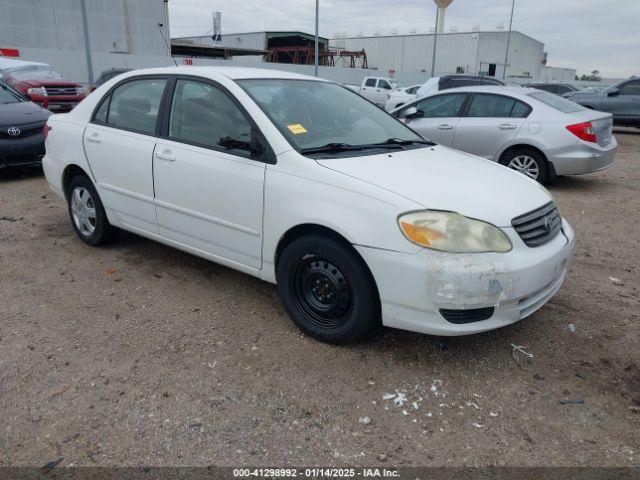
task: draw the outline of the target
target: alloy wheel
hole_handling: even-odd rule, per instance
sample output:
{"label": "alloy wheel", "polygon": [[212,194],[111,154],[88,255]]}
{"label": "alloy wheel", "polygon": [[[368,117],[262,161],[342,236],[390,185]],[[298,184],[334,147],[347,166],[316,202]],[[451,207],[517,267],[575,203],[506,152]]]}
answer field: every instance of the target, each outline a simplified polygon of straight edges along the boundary
{"label": "alloy wheel", "polygon": [[507,166],[512,169],[524,174],[533,179],[537,180],[540,173],[539,167],[535,159],[530,156],[526,155],[518,155],[509,162]]}
{"label": "alloy wheel", "polygon": [[92,235],[95,231],[97,221],[95,203],[90,193],[86,188],[78,186],[73,191],[71,197],[71,210],[74,223],[78,230],[83,236],[88,237]]}

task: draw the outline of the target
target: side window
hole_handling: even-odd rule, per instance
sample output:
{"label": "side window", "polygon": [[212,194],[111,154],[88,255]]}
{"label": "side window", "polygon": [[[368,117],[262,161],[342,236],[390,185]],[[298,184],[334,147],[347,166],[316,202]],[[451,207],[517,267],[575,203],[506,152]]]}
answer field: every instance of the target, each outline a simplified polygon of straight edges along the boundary
{"label": "side window", "polygon": [[409,88],[405,90],[406,93],[411,95],[416,94],[418,90],[421,86],[416,86]]}
{"label": "side window", "polygon": [[515,118],[526,118],[531,111],[531,107],[523,102],[516,101],[511,112],[510,117]]}
{"label": "side window", "polygon": [[142,79],[128,82],[118,87],[113,91],[106,121],[108,126],[130,130],[155,136],[157,118],[166,82],[166,79]]}
{"label": "side window", "polygon": [[572,91],[570,87],[563,85],[558,85],[557,88],[557,94],[562,95],[571,91]]}
{"label": "side window", "polygon": [[374,78],[368,78],[365,83],[365,86],[370,87],[375,87],[376,85],[376,79]]}
{"label": "side window", "polygon": [[510,117],[516,103],[515,99],[499,95],[485,94],[476,94],[471,102],[467,116],[470,117],[490,117],[494,118],[499,117]]}
{"label": "side window", "polygon": [[103,99],[101,104],[94,116],[94,122],[101,124],[107,124],[107,119],[108,111],[110,100],[110,94]]}
{"label": "side window", "polygon": [[418,111],[418,116],[428,118],[455,117],[459,116],[460,109],[466,97],[466,93],[457,93],[453,94],[439,95],[425,99],[415,104]]}
{"label": "side window", "polygon": [[227,150],[232,153],[250,157],[252,126],[238,106],[220,89],[208,83],[189,80],[177,80],[173,98],[169,126],[169,137],[174,140],[220,150]]}
{"label": "side window", "polygon": [[640,81],[632,81],[625,84],[619,89],[620,95],[630,96],[635,95],[640,96]]}
{"label": "side window", "polygon": [[381,79],[378,82],[378,87],[384,89],[389,90],[391,89],[391,85],[385,80]]}

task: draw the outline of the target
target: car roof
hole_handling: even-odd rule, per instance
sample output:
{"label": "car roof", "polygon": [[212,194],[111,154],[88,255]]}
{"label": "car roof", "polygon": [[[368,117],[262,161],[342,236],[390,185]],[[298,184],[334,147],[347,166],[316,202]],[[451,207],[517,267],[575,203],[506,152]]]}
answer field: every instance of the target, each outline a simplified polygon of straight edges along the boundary
{"label": "car roof", "polygon": [[38,62],[27,61],[11,59],[4,58],[0,58],[0,71],[10,69],[21,67],[32,66],[50,66],[44,63]]}
{"label": "car roof", "polygon": [[524,96],[535,91],[533,88],[509,86],[494,86],[484,85],[482,86],[478,86],[458,87],[439,91],[438,94],[442,94],[451,92],[482,93],[507,94],[514,96]]}
{"label": "car roof", "polygon": [[292,79],[321,81],[328,82],[328,80],[311,76],[277,70],[262,68],[202,66],[173,66],[164,68],[144,69],[137,70],[130,72],[130,76],[146,75],[153,74],[191,74],[199,76],[213,78],[226,77],[232,80],[251,79]]}

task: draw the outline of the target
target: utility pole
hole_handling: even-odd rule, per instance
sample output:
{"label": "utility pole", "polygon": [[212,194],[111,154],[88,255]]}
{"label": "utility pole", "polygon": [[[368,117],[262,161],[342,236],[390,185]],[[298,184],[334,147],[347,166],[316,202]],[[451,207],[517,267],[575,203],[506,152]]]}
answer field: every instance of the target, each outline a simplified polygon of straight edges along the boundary
{"label": "utility pole", "polygon": [[314,63],[315,77],[319,76],[319,45],[319,0],[316,0],[315,5],[315,61]]}
{"label": "utility pole", "polygon": [[91,85],[94,81],[94,77],[93,68],[92,57],[89,34],[88,27],[87,14],[85,0],[81,0],[81,12],[83,24],[84,38],[85,47],[86,59],[88,74],[88,80]]}
{"label": "utility pole", "polygon": [[439,21],[440,5],[436,4],[437,6],[436,15],[435,30],[433,46],[432,65],[431,73],[431,77],[432,79],[435,75],[435,71],[436,53],[437,45],[438,29]]}
{"label": "utility pole", "polygon": [[512,28],[514,14],[515,4],[515,0],[513,0],[512,5],[510,21],[508,35],[507,45],[505,57],[503,76],[503,79],[506,79],[508,59],[509,55],[510,42],[511,38]]}

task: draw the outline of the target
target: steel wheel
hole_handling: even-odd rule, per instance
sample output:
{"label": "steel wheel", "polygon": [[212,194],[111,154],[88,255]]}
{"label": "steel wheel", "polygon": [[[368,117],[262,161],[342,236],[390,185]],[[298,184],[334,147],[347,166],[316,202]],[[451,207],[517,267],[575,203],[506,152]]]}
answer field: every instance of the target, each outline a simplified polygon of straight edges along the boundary
{"label": "steel wheel", "polygon": [[528,155],[518,155],[510,160],[507,166],[512,169],[524,174],[533,179],[537,181],[539,176],[540,172],[539,165],[535,159]]}
{"label": "steel wheel", "polygon": [[81,234],[89,238],[95,232],[97,219],[95,204],[90,192],[85,187],[77,186],[73,191],[71,197],[71,207],[72,217],[76,227]]}
{"label": "steel wheel", "polygon": [[303,311],[309,322],[319,327],[332,329],[342,326],[346,321],[352,308],[353,298],[351,288],[340,269],[326,260],[316,257],[300,259],[291,278],[294,295],[294,300],[298,307]]}

